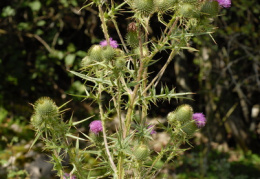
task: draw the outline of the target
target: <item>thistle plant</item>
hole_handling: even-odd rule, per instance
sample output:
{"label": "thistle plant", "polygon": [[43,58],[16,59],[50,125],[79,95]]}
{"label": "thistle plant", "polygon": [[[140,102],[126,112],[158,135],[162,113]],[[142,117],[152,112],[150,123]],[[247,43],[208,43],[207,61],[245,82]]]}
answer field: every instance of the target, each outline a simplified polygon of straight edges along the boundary
{"label": "thistle plant", "polygon": [[[93,0],[83,7],[94,6],[98,8],[101,25],[105,40],[93,45],[88,51],[88,55],[82,59],[81,68],[77,71],[71,71],[71,73],[81,78],[86,84],[86,94],[82,97],[98,104],[99,113],[94,117],[99,119],[89,123],[89,134],[82,133],[83,139],[71,133],[71,128],[87,120],[92,120],[93,116],[74,123],[72,117],[65,123],[62,117],[65,110],[61,110],[65,104],[59,107],[48,97],[41,98],[33,105],[35,112],[32,117],[32,124],[36,131],[35,143],[40,137],[45,144],[45,149],[52,152],[52,162],[59,178],[102,178],[106,177],[113,178],[155,178],[164,166],[186,149],[181,147],[183,143],[188,143],[196,131],[205,126],[206,122],[205,116],[201,113],[194,113],[192,107],[187,104],[181,105],[167,115],[167,124],[150,124],[147,118],[150,104],[160,101],[169,101],[173,99],[187,98],[193,92],[177,93],[174,88],[170,89],[163,85],[158,93],[157,86],[167,67],[176,55],[183,50],[198,51],[188,45],[193,36],[204,35],[211,35],[215,30],[212,21],[222,7],[230,7],[230,0],[206,0],[202,1],[192,0],[126,0],[120,4],[116,4],[113,0],[109,1],[103,0]],[[155,128],[165,131],[170,138],[167,144],[157,153],[149,146],[150,142],[156,134]],[[149,75],[148,67],[162,59],[155,59],[155,55],[160,55],[163,50],[170,54],[160,71],[152,80],[148,80]],[[160,35],[157,39],[149,37],[150,20],[152,16],[157,17],[163,27]],[[124,12],[131,13],[132,17],[125,20],[129,22],[126,35],[121,34],[116,17]],[[115,133],[111,133],[107,127],[111,114],[116,114],[119,120]],[[86,154],[96,155],[97,165],[89,169],[85,162]],[[109,33],[107,22],[112,22],[117,32],[119,42],[115,41]],[[72,170],[65,174],[65,167],[61,164],[65,156],[69,156]],[[80,140],[91,143],[86,148],[82,148],[79,144]],[[103,170],[99,176],[95,176],[92,172]],[[157,165],[162,159],[165,164],[161,166]],[[109,96],[109,100],[104,100],[104,95]]]}

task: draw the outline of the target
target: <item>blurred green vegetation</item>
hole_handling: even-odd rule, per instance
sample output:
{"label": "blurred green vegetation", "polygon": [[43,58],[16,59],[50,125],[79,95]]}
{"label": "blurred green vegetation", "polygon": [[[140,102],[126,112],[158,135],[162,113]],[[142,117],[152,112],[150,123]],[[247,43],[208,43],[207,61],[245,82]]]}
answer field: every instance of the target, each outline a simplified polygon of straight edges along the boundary
{"label": "blurred green vegetation", "polygon": [[[196,145],[195,149],[180,158],[181,162],[173,166],[179,178],[220,178],[225,178],[248,179],[260,177],[260,116],[259,112],[260,86],[259,71],[260,61],[260,21],[260,5],[258,1],[237,0],[232,2],[232,7],[228,9],[220,9],[221,15],[213,22],[217,28],[213,36],[214,40],[209,36],[196,37],[189,45],[200,50],[196,54],[186,51],[179,55],[169,68],[162,79],[162,83],[172,86],[176,86],[177,91],[190,91],[195,92],[193,105],[196,111],[200,111],[206,114],[208,121],[207,127],[202,131],[205,141]],[[0,75],[1,79],[0,88],[0,158],[1,164],[0,177],[4,172],[10,158],[20,152],[24,155],[29,151],[27,145],[34,139],[34,133],[29,125],[32,111],[31,103],[42,96],[50,96],[60,105],[66,101],[74,99],[69,105],[75,112],[74,116],[75,120],[96,112],[95,106],[68,95],[73,93],[80,94],[84,93],[82,81],[70,74],[67,70],[77,70],[81,60],[86,54],[87,50],[93,43],[97,43],[104,38],[102,34],[96,9],[92,7],[79,11],[84,4],[85,0],[14,0],[0,2]],[[172,104],[160,104],[160,109],[152,107],[151,114],[155,116],[164,116],[175,107],[173,102]],[[10,176],[25,176],[22,158],[16,157],[19,164],[11,170]],[[154,18],[152,25],[153,31],[150,36],[156,36],[156,32],[160,31]],[[116,40],[118,40],[113,26],[108,24],[111,36]],[[121,22],[119,16],[120,28],[125,33],[127,26],[126,21]],[[223,145],[227,146],[225,152],[216,150],[215,145],[219,146]],[[231,160],[230,155],[234,152],[239,152],[238,158]],[[159,71],[161,66],[159,62],[151,71]],[[86,123],[83,128],[88,131]]]}

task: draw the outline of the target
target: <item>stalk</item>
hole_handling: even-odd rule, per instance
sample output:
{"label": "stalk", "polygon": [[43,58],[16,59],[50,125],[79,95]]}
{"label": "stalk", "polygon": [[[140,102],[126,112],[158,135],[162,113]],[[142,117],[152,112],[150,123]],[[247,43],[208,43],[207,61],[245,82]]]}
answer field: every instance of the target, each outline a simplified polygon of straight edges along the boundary
{"label": "stalk", "polygon": [[102,85],[103,84],[99,83],[98,92],[99,97],[98,102],[100,114],[101,119],[102,123],[103,131],[102,129],[103,134],[103,138],[106,151],[106,153],[108,157],[112,170],[113,168],[114,173],[117,173],[117,170],[110,153],[108,146],[106,133],[105,120],[103,108],[101,99],[102,89]]}
{"label": "stalk", "polygon": [[[139,87],[140,87],[140,83],[138,83],[134,88],[134,90],[132,94],[130,96],[129,102],[130,101],[127,112],[126,119],[126,130],[124,132],[124,138],[129,134],[131,122],[132,113],[134,109],[135,105],[135,101]],[[141,37],[141,33],[139,28],[139,33],[138,33],[139,38],[140,56],[140,64],[137,76],[136,82],[139,82],[141,79],[143,75],[144,69],[145,71],[144,64],[145,58],[143,58],[143,51]]]}
{"label": "stalk", "polygon": [[104,15],[102,8],[102,6],[100,3],[98,7],[99,11],[99,15],[102,25],[101,25],[105,38],[107,42],[107,44],[111,44],[109,42],[109,37],[107,27],[105,20]]}

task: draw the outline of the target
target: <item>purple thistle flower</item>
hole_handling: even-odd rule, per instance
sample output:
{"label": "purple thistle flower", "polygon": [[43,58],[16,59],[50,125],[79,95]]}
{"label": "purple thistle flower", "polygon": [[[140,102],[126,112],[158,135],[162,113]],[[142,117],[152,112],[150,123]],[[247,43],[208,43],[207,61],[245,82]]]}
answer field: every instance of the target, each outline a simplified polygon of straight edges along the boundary
{"label": "purple thistle flower", "polygon": [[203,113],[194,113],[192,117],[196,124],[198,128],[200,128],[204,127],[206,123],[206,119]]}
{"label": "purple thistle flower", "polygon": [[64,179],[76,179],[76,178],[73,174],[70,178],[70,174],[66,173],[64,173],[63,178]]}
{"label": "purple thistle flower", "polygon": [[90,131],[96,134],[97,134],[103,130],[102,123],[100,120],[94,120],[96,121],[92,121],[89,126],[90,127]]}
{"label": "purple thistle flower", "polygon": [[[117,48],[118,46],[118,45],[117,41],[112,39],[113,38],[109,38],[109,43],[112,48]],[[104,47],[108,45],[106,40],[104,40],[100,42],[100,44],[103,48]]]}
{"label": "purple thistle flower", "polygon": [[217,0],[220,6],[225,7],[223,8],[227,8],[231,7],[231,0]]}
{"label": "purple thistle flower", "polygon": [[[150,133],[151,134],[156,134],[156,131],[153,129],[152,130]],[[153,128],[155,126],[153,125],[150,125],[146,128],[150,129],[148,128]]]}

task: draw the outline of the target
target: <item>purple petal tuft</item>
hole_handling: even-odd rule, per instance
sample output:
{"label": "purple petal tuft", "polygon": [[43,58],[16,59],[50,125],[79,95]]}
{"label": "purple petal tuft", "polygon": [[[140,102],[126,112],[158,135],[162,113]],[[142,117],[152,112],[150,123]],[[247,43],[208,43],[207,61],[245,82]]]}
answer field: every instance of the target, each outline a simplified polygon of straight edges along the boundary
{"label": "purple petal tuft", "polygon": [[102,123],[100,120],[94,120],[96,121],[92,121],[89,126],[90,127],[90,131],[96,134],[97,134],[103,130]]}
{"label": "purple petal tuft", "polygon": [[231,0],[217,0],[220,6],[225,7],[223,8],[227,8],[231,7]]}
{"label": "purple petal tuft", "polygon": [[204,127],[206,123],[206,119],[203,113],[194,113],[193,116],[193,120],[195,120],[195,122],[198,128],[200,128]]}
{"label": "purple petal tuft", "polygon": [[[113,38],[109,38],[109,43],[112,48],[117,48],[118,46],[117,41],[112,39]],[[100,44],[103,48],[104,47],[108,45],[106,40],[104,40],[100,42]]]}

